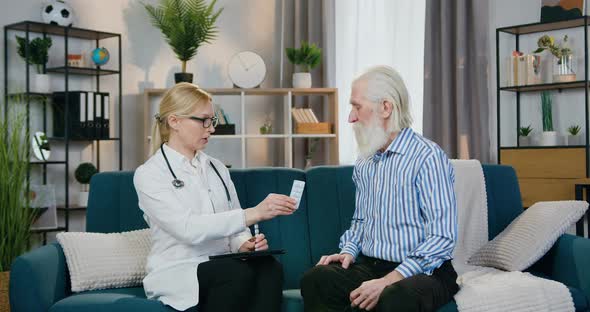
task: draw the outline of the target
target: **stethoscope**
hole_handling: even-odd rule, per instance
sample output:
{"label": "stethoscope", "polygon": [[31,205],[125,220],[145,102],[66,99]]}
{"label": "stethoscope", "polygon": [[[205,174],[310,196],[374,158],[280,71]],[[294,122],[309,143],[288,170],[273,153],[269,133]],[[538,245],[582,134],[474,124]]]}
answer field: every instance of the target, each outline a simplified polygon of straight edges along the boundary
{"label": "stethoscope", "polygon": [[[170,172],[174,179],[173,178],[172,184],[176,189],[180,189],[184,187],[184,181],[178,179],[173,170],[164,151],[163,147],[163,143],[160,149]],[[226,195],[227,199],[231,207],[231,199],[229,191],[226,184],[223,179],[216,167],[215,167],[211,161],[208,162],[215,172],[221,181],[225,190]]]}

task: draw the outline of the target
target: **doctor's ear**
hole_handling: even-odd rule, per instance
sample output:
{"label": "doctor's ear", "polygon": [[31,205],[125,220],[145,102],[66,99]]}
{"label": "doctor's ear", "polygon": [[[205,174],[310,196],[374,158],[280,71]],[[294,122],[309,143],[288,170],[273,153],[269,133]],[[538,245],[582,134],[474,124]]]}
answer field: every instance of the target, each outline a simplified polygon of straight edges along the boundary
{"label": "doctor's ear", "polygon": [[168,116],[167,120],[163,121],[166,123],[167,122],[169,127],[174,130],[178,130],[180,119],[180,118],[173,114]]}

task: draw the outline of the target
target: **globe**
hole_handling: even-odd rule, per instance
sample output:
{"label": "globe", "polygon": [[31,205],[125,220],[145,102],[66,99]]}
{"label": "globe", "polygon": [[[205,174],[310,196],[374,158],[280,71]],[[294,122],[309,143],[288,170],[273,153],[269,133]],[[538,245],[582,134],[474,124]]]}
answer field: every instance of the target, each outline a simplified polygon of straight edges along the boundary
{"label": "globe", "polygon": [[106,48],[102,47],[101,48],[97,48],[93,50],[91,55],[93,61],[97,66],[101,66],[106,64],[109,60],[110,56],[109,52]]}

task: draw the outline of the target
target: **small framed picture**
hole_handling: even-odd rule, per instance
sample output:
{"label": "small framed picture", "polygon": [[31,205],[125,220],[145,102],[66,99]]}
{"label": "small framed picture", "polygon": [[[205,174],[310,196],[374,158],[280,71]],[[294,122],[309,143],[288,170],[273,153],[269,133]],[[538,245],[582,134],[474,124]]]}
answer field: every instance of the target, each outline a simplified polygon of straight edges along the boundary
{"label": "small framed picture", "polygon": [[577,18],[583,16],[585,11],[585,0],[542,0],[541,13],[541,22],[553,22],[560,21]]}
{"label": "small framed picture", "polygon": [[81,54],[68,54],[68,66],[71,67],[84,67],[84,62],[83,55]]}

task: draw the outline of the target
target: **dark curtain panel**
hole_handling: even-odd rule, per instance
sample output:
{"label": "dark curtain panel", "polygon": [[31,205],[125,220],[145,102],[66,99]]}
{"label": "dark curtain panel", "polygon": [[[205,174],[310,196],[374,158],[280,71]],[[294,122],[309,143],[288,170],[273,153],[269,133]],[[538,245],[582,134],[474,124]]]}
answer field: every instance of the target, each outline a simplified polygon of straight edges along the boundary
{"label": "dark curtain panel", "polygon": [[[285,48],[290,47],[300,47],[300,42],[303,40],[313,43],[323,49],[322,59],[322,63],[311,71],[312,79],[312,87],[316,88],[325,87],[324,80],[324,71],[326,64],[326,59],[324,39],[324,21],[323,17],[324,9],[324,1],[312,0],[283,0],[285,24],[284,42]],[[326,115],[324,98],[320,96],[300,96],[295,98],[293,103],[295,107],[300,107],[311,108],[319,119],[323,119]],[[303,168],[305,165],[305,157],[312,142],[311,139],[295,139],[293,146],[293,164],[295,168]],[[284,60],[283,87],[292,87],[292,75],[296,69],[288,60],[285,53]],[[326,140],[320,139],[315,146],[316,150],[312,161],[314,165],[318,165],[323,164]]]}
{"label": "dark curtain panel", "polygon": [[488,85],[490,60],[489,49],[489,12],[490,8],[488,0],[427,0],[426,9],[425,41],[424,110],[424,135],[439,144],[451,158],[476,159],[487,163],[490,158],[489,108]]}

